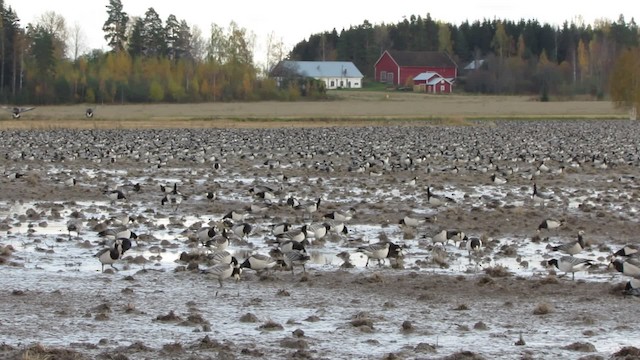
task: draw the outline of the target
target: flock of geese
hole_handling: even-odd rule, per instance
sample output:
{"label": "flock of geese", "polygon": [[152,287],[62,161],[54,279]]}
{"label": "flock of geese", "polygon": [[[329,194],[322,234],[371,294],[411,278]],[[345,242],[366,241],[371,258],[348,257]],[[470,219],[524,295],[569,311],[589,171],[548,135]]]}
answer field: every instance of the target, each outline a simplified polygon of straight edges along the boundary
{"label": "flock of geese", "polygon": [[[617,201],[636,202],[637,174],[640,163],[637,124],[625,121],[597,122],[496,122],[493,126],[449,127],[414,126],[347,128],[271,129],[199,129],[6,131],[0,134],[0,166],[9,182],[31,184],[29,179],[55,179],[57,184],[89,190],[82,192],[94,200],[99,193],[108,198],[108,213],[130,213],[119,222],[106,221],[92,236],[83,231],[95,219],[69,219],[68,232],[102,239],[103,248],[96,255],[103,269],[115,266],[140,239],[143,228],[152,239],[154,228],[148,212],[180,223],[184,242],[194,253],[204,252],[194,268],[219,281],[240,277],[243,270],[270,272],[279,269],[302,269],[325,243],[346,251],[337,255],[347,266],[355,254],[366,256],[366,267],[389,262],[394,264],[420,251],[427,254],[435,249],[463,248],[472,257],[484,260],[491,249],[483,230],[466,230],[456,219],[473,216],[470,211],[477,208],[490,215],[496,207],[507,213],[523,207],[550,216],[537,227],[539,233],[560,229],[566,224],[555,217],[573,217],[578,222],[592,211],[622,211],[634,206],[625,204],[613,209],[592,190],[597,187],[600,195],[614,187]],[[576,241],[552,246],[551,253],[564,253],[546,264],[571,274],[591,267],[595,262],[578,257],[585,248],[584,233],[579,233]],[[628,291],[638,288],[637,258],[626,252],[615,255],[608,266],[631,278]],[[365,238],[356,229],[362,225],[377,225],[388,239]],[[185,217],[216,213],[227,215],[189,225],[184,225]],[[401,234],[413,232],[420,234],[408,247]],[[578,211],[568,206],[568,195],[582,200]],[[113,234],[97,235],[118,222]],[[468,189],[495,189],[479,195]],[[52,196],[49,201],[65,202],[70,199]],[[575,189],[562,189],[562,182],[570,182]],[[393,225],[403,231],[388,231]],[[460,189],[457,195],[447,189]],[[65,194],[79,197],[81,192]],[[256,248],[258,243],[269,247]]]}

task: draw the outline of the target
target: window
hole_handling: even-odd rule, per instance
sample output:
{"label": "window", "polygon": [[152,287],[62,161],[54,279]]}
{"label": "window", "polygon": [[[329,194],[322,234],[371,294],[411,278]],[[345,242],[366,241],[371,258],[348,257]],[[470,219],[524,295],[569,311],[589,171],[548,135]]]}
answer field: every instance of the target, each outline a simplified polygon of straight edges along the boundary
{"label": "window", "polygon": [[336,81],[332,80],[330,82],[330,87],[333,88],[335,87],[335,82]]}
{"label": "window", "polygon": [[386,82],[387,78],[387,72],[385,71],[381,71],[380,74],[380,82]]}
{"label": "window", "polygon": [[440,87],[440,91],[443,92],[445,92],[445,85],[441,85]]}

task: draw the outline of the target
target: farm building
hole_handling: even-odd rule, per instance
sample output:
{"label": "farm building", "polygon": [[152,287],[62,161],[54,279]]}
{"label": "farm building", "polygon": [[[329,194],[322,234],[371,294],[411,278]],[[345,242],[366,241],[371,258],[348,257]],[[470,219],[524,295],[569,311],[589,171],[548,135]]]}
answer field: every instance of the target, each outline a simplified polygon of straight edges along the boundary
{"label": "farm building", "polygon": [[451,83],[457,76],[457,65],[446,52],[424,51],[408,51],[386,50],[375,63],[375,80],[381,82],[397,86],[412,86],[414,78],[421,73],[430,72],[434,72]]}
{"label": "farm building", "polygon": [[297,61],[285,60],[280,62],[271,70],[271,76],[277,79],[296,77],[310,77],[324,82],[326,89],[349,88],[362,88],[362,83],[363,75],[352,62],[340,61]]}
{"label": "farm building", "polygon": [[444,78],[435,72],[425,72],[417,75],[413,80],[413,87],[414,91],[420,92],[433,93],[451,93],[453,89],[453,84],[452,80]]}

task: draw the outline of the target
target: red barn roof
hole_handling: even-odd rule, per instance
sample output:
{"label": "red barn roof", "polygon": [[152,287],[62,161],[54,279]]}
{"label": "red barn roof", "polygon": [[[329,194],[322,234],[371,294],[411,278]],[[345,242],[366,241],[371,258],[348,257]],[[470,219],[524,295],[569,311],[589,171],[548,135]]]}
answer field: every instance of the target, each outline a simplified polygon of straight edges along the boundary
{"label": "red barn roof", "polygon": [[388,50],[387,51],[399,66],[423,66],[427,65],[433,67],[457,67],[457,65],[447,53],[434,51],[410,51]]}

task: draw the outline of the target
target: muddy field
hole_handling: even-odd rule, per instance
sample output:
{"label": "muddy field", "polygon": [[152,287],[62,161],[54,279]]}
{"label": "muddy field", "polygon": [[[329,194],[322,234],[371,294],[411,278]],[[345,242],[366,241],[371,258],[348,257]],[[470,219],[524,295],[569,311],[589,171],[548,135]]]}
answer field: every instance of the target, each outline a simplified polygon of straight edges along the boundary
{"label": "muddy field", "polygon": [[[9,130],[1,134],[0,263],[0,359],[414,359],[637,359],[639,331],[634,319],[640,298],[622,293],[628,277],[608,268],[611,254],[625,244],[637,242],[639,186],[638,124],[626,121],[498,121],[467,126],[414,126],[271,129],[63,130]],[[347,234],[330,234],[321,240],[311,238],[305,274],[300,267],[260,274],[245,268],[238,283],[228,278],[222,285],[198,271],[210,265],[198,261],[193,271],[180,254],[207,254],[193,235],[203,226],[217,223],[231,210],[244,212],[252,231],[247,237],[233,240],[227,249],[242,260],[252,253],[266,253],[276,245],[269,226],[285,220],[296,226],[325,221],[324,214],[353,208]],[[94,254],[103,247],[97,226],[116,228],[123,215],[135,219],[125,225],[139,236],[125,257],[103,273]],[[579,230],[584,231],[588,247],[575,256],[592,260],[595,266],[572,277],[543,263],[561,255],[549,246],[574,241]],[[404,258],[366,266],[358,247],[386,240],[405,246]],[[474,256],[458,243],[434,244],[438,231],[456,229],[483,240],[483,249]],[[161,205],[161,187],[176,184],[185,198],[178,208]],[[269,187],[276,193],[266,211],[248,212],[246,206],[264,203],[254,190]],[[291,196],[303,202],[322,198],[318,211],[310,213],[286,205]],[[536,231],[544,219],[563,219],[564,225],[557,229]],[[409,229],[397,223],[405,216],[431,219]],[[103,190],[120,189],[128,196],[125,201],[109,201]],[[453,201],[443,204],[431,203],[426,188]],[[532,198],[533,182],[550,197],[540,202]],[[70,219],[79,219],[83,227],[79,234],[66,231]],[[492,173],[505,178],[506,184],[492,181]]]}

